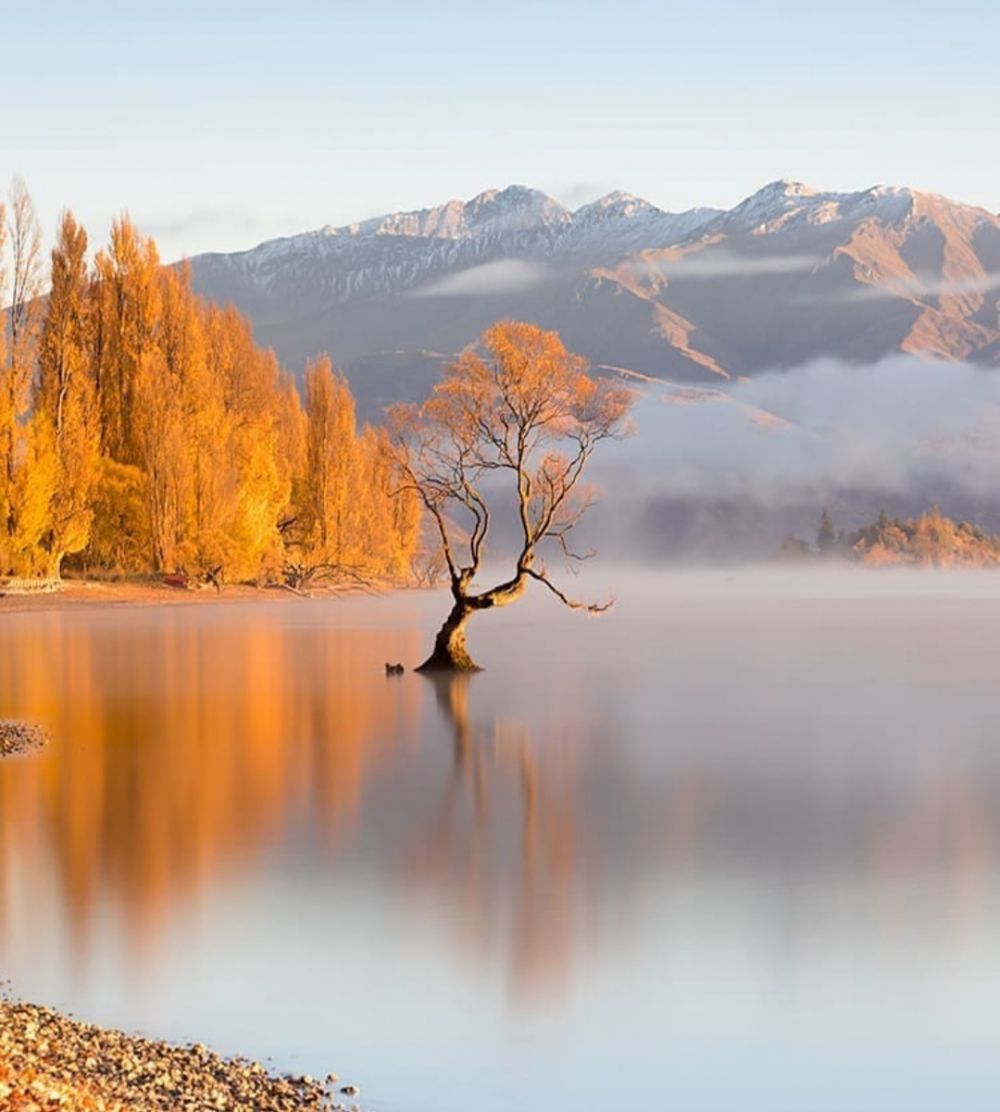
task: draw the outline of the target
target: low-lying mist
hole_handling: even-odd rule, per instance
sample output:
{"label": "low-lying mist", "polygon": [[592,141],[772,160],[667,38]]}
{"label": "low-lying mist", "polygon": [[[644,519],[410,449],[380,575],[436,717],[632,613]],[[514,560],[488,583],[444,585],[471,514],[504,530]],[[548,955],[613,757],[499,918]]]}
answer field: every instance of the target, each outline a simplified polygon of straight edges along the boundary
{"label": "low-lying mist", "polygon": [[692,556],[724,559],[767,556],[789,531],[812,540],[821,509],[830,507],[839,528],[857,528],[885,509],[892,515],[910,516],[938,504],[945,514],[974,521],[988,529],[1000,529],[1000,505],[995,496],[1000,478],[1000,374],[984,368],[897,355],[875,365],[858,366],[827,359],[710,389],[651,383],[642,386],[634,411],[636,435],[608,446],[595,457],[590,475],[602,491],[584,531],[588,542],[617,558],[631,554],[640,559]]}

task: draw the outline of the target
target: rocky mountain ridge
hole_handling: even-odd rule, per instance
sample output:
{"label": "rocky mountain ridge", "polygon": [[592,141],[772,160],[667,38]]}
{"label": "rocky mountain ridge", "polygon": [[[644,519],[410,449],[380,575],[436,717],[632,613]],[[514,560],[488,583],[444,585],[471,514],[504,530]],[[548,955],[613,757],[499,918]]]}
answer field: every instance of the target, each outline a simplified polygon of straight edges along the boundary
{"label": "rocky mountain ridge", "polygon": [[655,378],[717,385],[767,370],[792,368],[824,356],[870,364],[900,351],[937,359],[995,364],[1000,360],[1000,217],[917,189],[879,186],[852,193],[824,192],[795,181],[771,182],[726,212],[707,208],[672,214],[628,193],[616,192],[572,211],[540,191],[517,185],[434,207],[265,242],[245,252],[196,256],[191,262],[196,288],[220,302],[233,302],[253,319],[259,336],[295,369],[317,351],[326,350],[345,368],[362,400],[374,390],[380,402],[421,394],[448,358],[497,318],[519,317],[561,330],[568,345],[597,363],[623,367]]}

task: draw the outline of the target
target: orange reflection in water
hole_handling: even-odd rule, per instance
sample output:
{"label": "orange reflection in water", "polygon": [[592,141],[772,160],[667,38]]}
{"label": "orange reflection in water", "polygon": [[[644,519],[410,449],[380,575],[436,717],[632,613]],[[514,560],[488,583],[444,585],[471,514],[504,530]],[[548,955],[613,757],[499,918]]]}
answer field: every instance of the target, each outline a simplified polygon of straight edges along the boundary
{"label": "orange reflection in water", "polygon": [[[328,858],[342,839],[357,837],[365,790],[376,769],[385,771],[389,809],[366,819],[379,832],[376,868],[409,893],[425,891],[455,911],[447,927],[480,960],[501,953],[515,995],[533,997],[565,986],[572,962],[574,877],[577,866],[575,729],[539,748],[523,726],[503,718],[470,724],[467,678],[431,683],[417,676],[387,681],[383,661],[418,657],[421,633],[334,627],[311,615],[302,623],[270,604],[256,610],[180,608],[103,612],[82,609],[7,616],[0,630],[0,715],[40,722],[50,730],[54,743],[40,756],[0,764],[0,893],[10,891],[4,868],[16,856],[27,876],[56,878],[59,905],[77,960],[84,965],[102,905],[110,900],[119,911],[133,955],[150,956],[170,910],[183,910],[220,879],[252,874],[266,852],[302,823]],[[416,784],[388,759],[423,743],[423,778]],[[415,811],[395,819],[398,802],[419,795]]]}
{"label": "orange reflection in water", "polygon": [[[91,943],[106,931],[105,909],[124,925],[132,953],[145,957],[161,938],[168,910],[183,915],[235,877],[260,884],[260,899],[268,900],[267,855],[297,841],[312,851],[300,879],[314,888],[332,880],[329,863],[350,845],[363,847],[362,880],[406,895],[396,930],[400,946],[428,908],[444,945],[458,944],[477,968],[499,967],[516,1000],[566,999],[571,982],[596,955],[621,954],[673,900],[750,880],[786,923],[800,923],[802,957],[837,942],[840,921],[823,913],[824,883],[852,885],[851,926],[869,939],[905,928],[919,899],[906,880],[933,874],[948,911],[923,932],[973,930],[992,906],[1000,827],[996,805],[1000,773],[994,747],[941,742],[913,716],[913,743],[897,749],[869,744],[864,705],[858,708],[855,731],[816,718],[815,733],[792,731],[782,708],[751,670],[744,688],[735,676],[729,694],[754,714],[713,720],[704,701],[657,694],[656,713],[644,727],[629,719],[625,700],[595,701],[601,682],[582,668],[531,690],[517,684],[527,665],[502,663],[479,678],[432,682],[414,675],[386,680],[384,661],[419,659],[422,631],[339,627],[337,610],[298,603],[108,610],[81,609],[5,615],[0,627],[0,716],[37,720],[50,729],[54,743],[41,757],[0,763],[0,934],[31,922],[36,891],[55,887],[56,905],[82,969]],[[765,724],[750,736],[755,713]]]}
{"label": "orange reflection in water", "polygon": [[154,937],[169,903],[188,900],[223,871],[242,867],[299,817],[310,816],[331,841],[352,828],[366,774],[394,747],[416,743],[420,687],[387,684],[380,670],[387,646],[415,653],[414,634],[290,626],[275,619],[263,621],[227,620],[226,612],[132,611],[121,620],[80,610],[8,616],[0,632],[0,714],[42,722],[51,732],[54,742],[42,756],[0,765],[0,862],[9,862],[14,850],[30,871],[55,870],[75,945],[85,946],[99,897],[109,891],[122,907],[133,945],[141,947]]}

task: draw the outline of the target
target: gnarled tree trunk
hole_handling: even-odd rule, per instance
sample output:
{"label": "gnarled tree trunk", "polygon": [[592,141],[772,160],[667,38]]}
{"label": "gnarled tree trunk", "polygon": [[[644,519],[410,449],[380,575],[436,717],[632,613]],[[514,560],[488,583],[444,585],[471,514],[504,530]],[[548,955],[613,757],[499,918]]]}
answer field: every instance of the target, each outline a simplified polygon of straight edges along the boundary
{"label": "gnarled tree trunk", "polygon": [[472,568],[453,578],[452,591],[454,601],[451,612],[436,636],[434,647],[430,657],[415,670],[421,672],[441,671],[462,672],[474,672],[483,670],[471,659],[466,646],[465,627],[470,616],[477,611],[505,607],[518,599],[525,592],[532,557],[530,553],[522,558],[513,578],[487,591],[477,594],[467,593],[472,574]]}
{"label": "gnarled tree trunk", "polygon": [[465,598],[456,598],[450,613],[436,636],[432,652],[428,659],[415,670],[420,672],[443,671],[472,672],[481,670],[472,659],[467,650],[465,636],[466,624],[474,609]]}

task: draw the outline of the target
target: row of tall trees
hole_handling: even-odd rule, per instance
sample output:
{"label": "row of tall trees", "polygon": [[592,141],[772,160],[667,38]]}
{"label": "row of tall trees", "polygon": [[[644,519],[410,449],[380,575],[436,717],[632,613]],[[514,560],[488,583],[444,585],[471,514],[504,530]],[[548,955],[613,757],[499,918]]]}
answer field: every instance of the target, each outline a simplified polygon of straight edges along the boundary
{"label": "row of tall trees", "polygon": [[0,335],[0,575],[57,577],[67,565],[124,573],[181,571],[239,580],[294,573],[298,579],[324,569],[362,575],[407,575],[419,540],[420,508],[415,494],[401,489],[383,430],[357,429],[354,402],[347,383],[324,357],[307,367],[304,399],[271,352],[256,347],[249,325],[233,308],[221,309],[194,294],[186,269],[161,265],[154,240],[141,236],[127,217],[113,223],[109,244],[89,263],[87,235],[68,212],[62,218],[46,274],[38,222],[24,184],[15,181],[6,211],[0,205],[0,304],[10,305]]}

